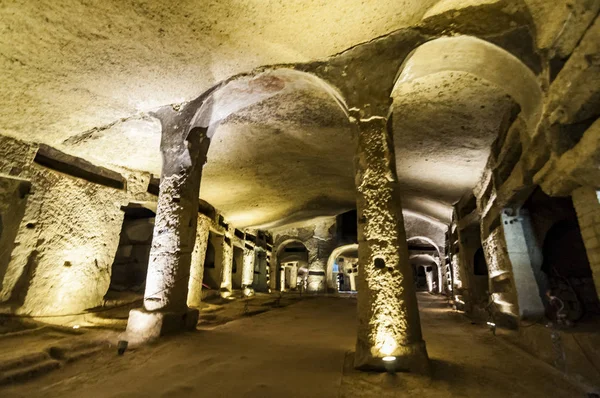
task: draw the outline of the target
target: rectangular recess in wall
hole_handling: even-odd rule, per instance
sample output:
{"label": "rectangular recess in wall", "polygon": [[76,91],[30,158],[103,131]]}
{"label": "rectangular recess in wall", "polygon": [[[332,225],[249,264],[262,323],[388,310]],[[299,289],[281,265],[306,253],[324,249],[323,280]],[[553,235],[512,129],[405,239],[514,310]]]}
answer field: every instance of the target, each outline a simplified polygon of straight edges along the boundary
{"label": "rectangular recess in wall", "polygon": [[83,159],[64,153],[44,144],[40,144],[34,160],[34,162],[43,166],[68,175],[86,180],[90,182],[118,189],[126,189],[126,180],[123,176],[116,172],[93,164]]}
{"label": "rectangular recess in wall", "polygon": [[252,235],[253,234],[246,233],[246,240],[247,240],[251,242],[256,244],[256,240],[257,242],[256,236]]}
{"label": "rectangular recess in wall", "polygon": [[254,250],[254,247],[252,245],[246,244],[245,243],[245,248],[249,250]]}
{"label": "rectangular recess in wall", "polygon": [[242,240],[246,239],[245,238],[245,233],[242,231],[238,229],[235,229],[234,233],[236,237],[237,237]]}
{"label": "rectangular recess in wall", "polygon": [[153,195],[158,196],[159,194],[160,178],[156,177],[153,174],[150,179],[149,184],[147,188],[147,192]]}
{"label": "rectangular recess in wall", "polygon": [[309,275],[321,276],[325,276],[325,271],[309,271],[308,274]]}
{"label": "rectangular recess in wall", "polygon": [[224,242],[228,245],[231,245],[231,240],[230,238],[225,236],[224,238]]}

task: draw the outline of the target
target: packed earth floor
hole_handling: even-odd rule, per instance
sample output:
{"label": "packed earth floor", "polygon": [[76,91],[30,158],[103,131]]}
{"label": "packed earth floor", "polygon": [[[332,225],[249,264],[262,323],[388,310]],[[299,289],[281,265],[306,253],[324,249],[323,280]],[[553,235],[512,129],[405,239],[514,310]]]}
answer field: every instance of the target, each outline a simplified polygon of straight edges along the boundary
{"label": "packed earth floor", "polygon": [[127,351],[123,356],[117,356],[116,349],[106,350],[32,381],[0,388],[0,397],[262,397],[586,397],[585,393],[569,383],[555,370],[494,335],[483,325],[473,323],[461,314],[450,309],[443,298],[420,292],[418,296],[423,331],[432,365],[431,377],[402,373],[395,374],[358,372],[352,369],[352,353],[355,344],[356,302],[355,297],[307,297],[291,305],[210,328],[162,339],[154,344]]}

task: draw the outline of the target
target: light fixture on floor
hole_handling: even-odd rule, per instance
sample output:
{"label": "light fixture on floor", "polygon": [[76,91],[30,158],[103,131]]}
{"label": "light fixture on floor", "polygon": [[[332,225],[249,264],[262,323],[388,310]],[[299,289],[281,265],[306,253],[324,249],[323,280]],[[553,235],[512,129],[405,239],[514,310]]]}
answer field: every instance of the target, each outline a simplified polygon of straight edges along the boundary
{"label": "light fixture on floor", "polygon": [[396,357],[394,356],[386,356],[382,358],[382,359],[384,363],[384,366],[386,370],[389,374],[394,374],[396,369]]}
{"label": "light fixture on floor", "polygon": [[71,328],[75,329],[79,329],[80,327],[80,325],[73,325],[73,327]]}

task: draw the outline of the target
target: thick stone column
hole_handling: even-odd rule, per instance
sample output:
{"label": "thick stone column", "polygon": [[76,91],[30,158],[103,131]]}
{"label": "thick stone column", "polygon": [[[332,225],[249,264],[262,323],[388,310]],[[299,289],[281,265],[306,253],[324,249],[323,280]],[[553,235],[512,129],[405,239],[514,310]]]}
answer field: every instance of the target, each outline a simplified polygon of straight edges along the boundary
{"label": "thick stone column", "polygon": [[285,275],[286,271],[286,267],[282,266],[279,266],[280,271],[279,276],[280,287],[280,291],[285,291],[285,283],[286,279]]}
{"label": "thick stone column", "polygon": [[[358,298],[358,326],[355,363],[355,368],[381,370],[389,369],[424,372],[428,371],[428,358],[421,332],[420,321],[403,220],[399,186],[395,170],[395,159],[391,134],[386,129],[386,119],[375,117],[360,121],[356,163],[356,174],[358,222],[359,261],[361,268],[357,278]],[[384,362],[383,357],[396,357],[392,362]]]}
{"label": "thick stone column", "polygon": [[187,305],[190,307],[198,307],[201,302],[205,257],[208,243],[210,228],[209,221],[205,216],[199,215],[198,220],[195,245],[192,255],[188,291]]}
{"label": "thick stone column", "polygon": [[245,248],[244,250],[242,272],[242,280],[241,285],[244,295],[247,296],[251,295],[255,292],[252,288],[252,284],[254,275],[254,268],[255,264],[256,254],[254,249]]}
{"label": "thick stone column", "polygon": [[150,254],[143,309],[135,309],[130,312],[127,330],[129,338],[133,340],[144,340],[153,339],[163,334],[185,328],[194,328],[197,322],[198,311],[187,308],[188,285],[192,255],[195,245],[198,214],[198,201],[202,166],[205,162],[209,140],[201,129],[195,129],[186,133],[177,120],[173,119],[167,122],[163,121],[163,131],[161,143],[163,162],[154,232]]}
{"label": "thick stone column", "polygon": [[512,274],[516,290],[518,314],[515,314],[521,319],[538,319],[544,315],[545,310],[542,300],[545,289],[545,277],[541,271],[542,259],[541,249],[537,245],[528,213],[523,210],[519,210],[513,216],[511,210],[504,210],[501,215],[501,220],[508,257],[512,267]]}
{"label": "thick stone column", "polygon": [[220,239],[219,246],[221,250],[216,256],[216,261],[220,262],[221,266],[221,273],[220,294],[222,298],[227,298],[231,296],[233,291],[232,284],[233,256],[233,247],[229,238],[224,236],[219,238]]}
{"label": "thick stone column", "polygon": [[298,269],[298,265],[296,264],[290,268],[290,290],[297,290]]}
{"label": "thick stone column", "polygon": [[356,274],[353,272],[352,271],[349,275],[350,285],[350,289],[351,291],[355,291],[357,290],[356,285]]}

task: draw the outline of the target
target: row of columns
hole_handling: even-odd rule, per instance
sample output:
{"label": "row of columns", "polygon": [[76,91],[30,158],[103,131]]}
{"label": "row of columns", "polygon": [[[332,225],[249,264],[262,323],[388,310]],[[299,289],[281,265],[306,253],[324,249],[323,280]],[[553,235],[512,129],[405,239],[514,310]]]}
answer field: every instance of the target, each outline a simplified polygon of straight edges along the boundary
{"label": "row of columns", "polygon": [[[423,371],[428,367],[427,352],[422,338],[416,296],[408,254],[391,133],[387,130],[387,120],[381,116],[358,121],[358,141],[356,163],[359,257],[362,268],[357,280],[358,298],[358,323],[355,367],[363,368]],[[163,135],[161,145],[163,165],[157,211],[143,308],[131,311],[128,326],[130,337],[145,339],[153,338],[172,330],[195,327],[199,312],[188,307],[198,301],[198,281],[201,273],[199,269],[190,270],[193,256],[198,257],[201,248],[197,243],[197,207],[202,167],[206,159],[209,140],[202,129],[193,129],[186,133],[175,119],[163,121]],[[222,292],[231,290],[231,246],[224,243],[223,257],[227,259],[223,268]],[[243,272],[246,283],[250,280],[251,254],[245,252]],[[189,274],[194,275],[196,281],[189,281]],[[188,288],[193,292],[188,297]]]}

